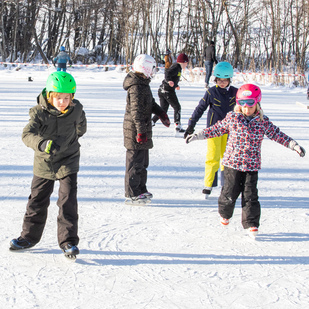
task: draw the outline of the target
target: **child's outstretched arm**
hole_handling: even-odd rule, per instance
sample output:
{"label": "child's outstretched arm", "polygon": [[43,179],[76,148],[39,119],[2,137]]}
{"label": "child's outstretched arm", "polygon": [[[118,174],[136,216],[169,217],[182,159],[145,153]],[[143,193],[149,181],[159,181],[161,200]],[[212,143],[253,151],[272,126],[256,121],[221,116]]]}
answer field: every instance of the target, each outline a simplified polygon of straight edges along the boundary
{"label": "child's outstretched arm", "polygon": [[185,138],[187,144],[193,141],[199,140],[203,140],[209,138],[218,137],[228,133],[228,129],[224,126],[224,122],[222,121],[218,121],[216,124],[211,127],[206,128],[200,132],[189,135]]}
{"label": "child's outstretched arm", "polygon": [[293,141],[290,141],[289,146],[289,148],[297,152],[300,156],[300,157],[304,157],[306,152],[304,148],[302,146],[298,145],[298,144],[295,140],[291,140]]}
{"label": "child's outstretched arm", "polygon": [[209,138],[218,137],[229,133],[229,123],[231,120],[231,115],[233,114],[229,113],[228,114],[223,120],[219,121],[212,126],[205,129],[197,133],[189,135],[185,138],[185,140],[187,144],[193,141],[199,140],[203,140]]}
{"label": "child's outstretched arm", "polygon": [[299,145],[298,144],[297,142],[287,135],[281,131],[279,127],[275,126],[267,117],[266,121],[264,118],[265,132],[266,136],[272,140],[277,142],[282,145],[295,151],[302,157],[306,156],[305,155],[305,149]]}
{"label": "child's outstretched arm", "polygon": [[205,131],[200,131],[200,132],[189,135],[185,138],[185,140],[187,144],[193,141],[200,140],[201,140],[205,139],[204,132]]}
{"label": "child's outstretched arm", "polygon": [[194,111],[189,119],[188,124],[188,126],[184,135],[184,139],[185,138],[189,135],[194,133],[194,128],[196,125],[196,124],[202,116],[210,104],[210,100],[211,96],[209,92],[207,90],[203,97],[199,102]]}

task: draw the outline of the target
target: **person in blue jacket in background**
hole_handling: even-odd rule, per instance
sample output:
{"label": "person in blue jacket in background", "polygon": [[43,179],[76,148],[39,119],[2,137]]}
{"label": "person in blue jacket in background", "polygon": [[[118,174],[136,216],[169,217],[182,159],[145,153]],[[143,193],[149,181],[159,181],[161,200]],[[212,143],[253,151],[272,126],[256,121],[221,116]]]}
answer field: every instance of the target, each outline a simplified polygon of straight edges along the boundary
{"label": "person in blue jacket in background", "polygon": [[56,62],[58,66],[57,69],[57,71],[62,71],[66,72],[67,61],[71,66],[72,64],[72,62],[68,54],[65,50],[65,47],[61,45],[59,54],[53,59],[53,63],[55,64]]}
{"label": "person in blue jacket in background", "polygon": [[[218,120],[222,120],[228,112],[232,111],[236,103],[236,94],[238,89],[232,86],[231,85],[231,79],[233,76],[233,68],[231,64],[227,62],[220,62],[215,66],[214,73],[216,85],[210,88],[206,91],[204,97],[199,102],[188,122],[188,126],[184,135],[185,139],[189,135],[193,134],[195,126],[208,107],[207,123],[207,127],[214,125]],[[205,194],[205,198],[207,199],[211,192],[212,188],[217,186],[217,172],[220,166],[220,161],[222,160],[225,150],[228,136],[226,134],[222,136],[207,139],[207,149],[205,167],[204,188],[202,192]],[[224,167],[221,164],[221,184],[223,184],[223,171]]]}

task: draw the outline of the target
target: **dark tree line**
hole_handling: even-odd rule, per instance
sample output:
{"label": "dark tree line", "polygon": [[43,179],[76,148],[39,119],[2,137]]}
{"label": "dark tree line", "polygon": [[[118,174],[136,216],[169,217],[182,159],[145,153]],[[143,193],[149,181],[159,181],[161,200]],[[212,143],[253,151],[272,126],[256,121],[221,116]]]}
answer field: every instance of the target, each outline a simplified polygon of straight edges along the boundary
{"label": "dark tree line", "polygon": [[203,66],[203,52],[210,40],[215,41],[219,60],[227,60],[240,70],[287,72],[304,72],[308,60],[309,0],[241,0],[237,1],[229,0],[98,0],[13,0],[0,2],[1,21],[0,26],[0,54],[2,61],[17,62],[38,62],[49,63],[63,45],[70,53],[74,62],[107,64],[130,64],[138,53],[149,53],[159,61],[162,53],[168,48],[172,50],[175,56],[181,52],[186,52],[191,58],[193,66]]}

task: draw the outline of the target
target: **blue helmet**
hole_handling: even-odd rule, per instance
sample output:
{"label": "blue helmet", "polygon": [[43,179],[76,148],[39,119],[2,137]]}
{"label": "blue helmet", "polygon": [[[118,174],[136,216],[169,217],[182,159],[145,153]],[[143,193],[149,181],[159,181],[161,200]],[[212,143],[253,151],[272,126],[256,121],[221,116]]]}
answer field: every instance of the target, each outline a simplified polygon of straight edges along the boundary
{"label": "blue helmet", "polygon": [[60,49],[60,51],[65,51],[65,47],[63,46],[61,46]]}
{"label": "blue helmet", "polygon": [[218,77],[219,78],[232,78],[233,76],[233,68],[231,64],[227,62],[220,62],[215,66],[214,71],[214,76]]}

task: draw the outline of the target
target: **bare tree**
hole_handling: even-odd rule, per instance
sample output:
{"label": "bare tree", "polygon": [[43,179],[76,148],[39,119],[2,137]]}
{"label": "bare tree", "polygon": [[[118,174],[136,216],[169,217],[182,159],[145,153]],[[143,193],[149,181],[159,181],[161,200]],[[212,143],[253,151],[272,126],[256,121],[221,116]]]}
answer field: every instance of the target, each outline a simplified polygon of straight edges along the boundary
{"label": "bare tree", "polygon": [[[241,70],[272,70],[276,72],[292,69],[296,72],[304,72],[308,60],[309,30],[309,0],[263,0],[259,2],[255,0],[132,0],[7,0],[0,3],[0,54],[2,59],[8,59],[12,62],[17,61],[34,61],[38,55],[45,63],[52,58],[62,45],[71,52],[73,59],[89,63],[131,63],[138,53],[149,53],[159,61],[161,51],[170,48],[175,55],[183,51],[189,54],[193,64],[202,66],[204,50],[211,40],[216,42],[218,56],[223,60],[227,60]],[[81,46],[89,52],[86,56],[78,59]]]}

